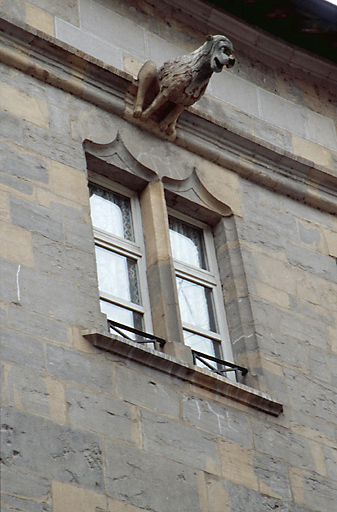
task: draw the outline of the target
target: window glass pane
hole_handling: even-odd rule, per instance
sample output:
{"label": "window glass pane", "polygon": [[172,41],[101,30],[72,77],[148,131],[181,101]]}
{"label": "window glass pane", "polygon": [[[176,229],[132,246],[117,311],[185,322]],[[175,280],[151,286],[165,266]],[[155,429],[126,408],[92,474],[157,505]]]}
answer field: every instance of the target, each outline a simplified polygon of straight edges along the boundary
{"label": "window glass pane", "polygon": [[177,277],[177,283],[179,303],[182,321],[210,331],[217,332],[212,296],[212,290],[200,285],[179,277]]}
{"label": "window glass pane", "polygon": [[[202,353],[222,359],[221,344],[208,338],[189,332],[184,329],[184,338],[185,344],[189,345],[192,349]],[[210,369],[207,365],[202,363],[198,358],[196,361],[196,365],[206,369]],[[218,364],[209,360],[209,364],[215,368]]]}
{"label": "window glass pane", "polygon": [[[139,330],[143,330],[143,318],[142,314],[110,303],[106,301],[100,300],[101,309],[102,313],[106,314],[108,319]],[[130,331],[126,331],[120,330],[125,336],[134,340],[136,339],[136,335]]]}
{"label": "window glass pane", "polygon": [[184,338],[185,344],[189,345],[192,349],[212,356],[216,356],[214,348],[214,342],[210,339],[184,330]]}
{"label": "window glass pane", "polygon": [[202,229],[198,228],[173,217],[169,217],[170,237],[173,255],[174,259],[181,261],[193,266],[204,269],[208,269],[204,244]]}
{"label": "window glass pane", "polygon": [[137,262],[130,258],[121,255],[98,246],[96,246],[96,256],[98,275],[99,288],[101,292],[109,293],[109,294],[137,304],[141,304],[139,290],[137,270]]}
{"label": "window glass pane", "polygon": [[115,193],[95,186],[91,186],[90,191],[91,195],[90,200],[91,210],[91,214],[93,225],[97,228],[126,239],[134,242],[134,236],[132,223],[130,199]]}

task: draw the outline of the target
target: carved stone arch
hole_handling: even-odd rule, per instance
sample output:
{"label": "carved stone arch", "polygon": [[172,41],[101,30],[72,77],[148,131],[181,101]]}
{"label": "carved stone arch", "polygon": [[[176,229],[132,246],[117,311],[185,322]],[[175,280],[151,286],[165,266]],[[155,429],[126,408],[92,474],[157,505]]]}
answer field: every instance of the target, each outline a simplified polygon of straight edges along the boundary
{"label": "carved stone arch", "polygon": [[158,177],[155,172],[142,164],[131,154],[124,144],[119,133],[113,142],[105,144],[100,144],[87,140],[83,143],[87,164],[87,169],[91,171],[95,172],[138,192],[144,189],[147,184]]}
{"label": "carved stone arch", "polygon": [[173,208],[209,224],[214,225],[223,217],[227,217],[232,215],[232,210],[225,204],[219,201],[215,196],[211,194],[200,180],[195,167],[192,173],[188,178],[181,180],[176,180],[165,176],[162,181],[164,185],[167,204]]}

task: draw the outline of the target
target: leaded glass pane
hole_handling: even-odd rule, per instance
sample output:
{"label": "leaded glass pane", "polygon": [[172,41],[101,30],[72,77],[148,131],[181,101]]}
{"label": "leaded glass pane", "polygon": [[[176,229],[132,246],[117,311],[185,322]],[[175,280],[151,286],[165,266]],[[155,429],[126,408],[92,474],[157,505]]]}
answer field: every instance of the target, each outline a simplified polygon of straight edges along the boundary
{"label": "leaded glass pane", "polygon": [[169,217],[170,236],[173,258],[193,266],[203,269],[208,269],[204,244],[203,233],[202,229],[198,228],[173,217]]}
{"label": "leaded glass pane", "polygon": [[127,240],[134,241],[134,236],[132,222],[130,199],[119,194],[101,188],[96,186],[90,186],[90,196],[91,214],[93,226],[97,228],[118,236]]}
{"label": "leaded glass pane", "polygon": [[188,323],[200,328],[215,332],[217,332],[212,295],[212,290],[208,288],[177,276],[177,286],[180,310],[183,323]]}
{"label": "leaded glass pane", "polygon": [[96,256],[98,275],[99,288],[102,293],[107,293],[109,294],[137,304],[141,304],[138,280],[137,267],[137,262],[130,258],[105,249],[96,245]]}

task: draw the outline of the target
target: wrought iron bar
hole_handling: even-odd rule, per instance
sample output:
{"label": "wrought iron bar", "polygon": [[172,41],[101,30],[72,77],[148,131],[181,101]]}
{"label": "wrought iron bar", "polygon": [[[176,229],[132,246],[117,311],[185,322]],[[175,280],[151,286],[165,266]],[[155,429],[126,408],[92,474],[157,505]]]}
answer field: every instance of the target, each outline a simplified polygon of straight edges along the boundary
{"label": "wrought iron bar", "polygon": [[[207,354],[196,351],[192,349],[193,363],[197,365],[197,361],[199,361],[209,369],[215,373],[220,375],[224,375],[229,372],[234,371],[238,380],[238,373],[240,372],[242,376],[246,375],[248,373],[248,369],[244,367],[238,365],[234,363],[229,362]],[[210,361],[217,364],[213,366]]]}
{"label": "wrought iron bar", "polygon": [[[248,374],[248,369],[239,365],[221,359],[192,349],[193,364],[197,364],[197,361],[199,361],[210,370],[220,375],[224,375],[229,372],[235,372],[237,380],[240,372],[242,376]],[[110,320],[108,320],[108,329],[116,332],[123,337],[141,344],[153,343],[155,349],[157,350],[165,345],[166,341],[159,337],[154,335],[126,325]],[[127,331],[136,335],[136,339],[135,339],[128,335],[123,331]]]}
{"label": "wrought iron bar", "polygon": [[[112,329],[119,334],[124,337],[132,341],[136,341],[138,343],[142,344],[153,343],[155,349],[158,350],[158,346],[163,347],[167,341],[159,337],[149,333],[144,332],[138,329],[128,326],[119,323],[108,319],[108,325],[109,329]],[[126,331],[134,333],[136,335],[136,339],[134,339],[130,336],[128,336],[122,331]]]}

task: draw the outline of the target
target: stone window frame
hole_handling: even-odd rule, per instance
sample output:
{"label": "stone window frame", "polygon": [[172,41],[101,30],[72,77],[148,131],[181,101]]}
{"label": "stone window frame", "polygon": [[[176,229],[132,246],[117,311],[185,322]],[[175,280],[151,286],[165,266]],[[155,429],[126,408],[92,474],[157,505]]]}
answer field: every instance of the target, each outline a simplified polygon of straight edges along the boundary
{"label": "stone window frame", "polygon": [[113,182],[109,179],[94,172],[88,170],[88,180],[89,190],[91,185],[114,192],[128,198],[130,202],[132,220],[135,240],[132,242],[127,241],[111,234],[105,233],[97,229],[93,225],[93,230],[95,242],[95,246],[102,247],[108,250],[131,258],[135,260],[137,264],[137,268],[140,292],[141,292],[141,304],[137,305],[125,300],[119,298],[115,300],[111,301],[100,291],[100,299],[114,304],[131,311],[139,312],[143,316],[144,330],[150,332],[153,330],[150,309],[149,296],[146,275],[146,266],[144,257],[145,251],[143,234],[142,230],[141,211],[138,195],[136,193],[124,186]]}
{"label": "stone window frame", "polygon": [[[135,246],[130,249],[126,248],[126,243],[120,240],[119,250],[123,253],[136,258],[139,268],[139,282],[143,305],[135,309],[142,312],[144,317],[144,331],[156,335],[151,312],[152,310],[149,299],[149,285],[146,275],[146,263],[142,221],[142,210],[138,193],[90,169],[88,173],[88,184],[96,185],[120,194],[130,198],[135,232]],[[228,331],[226,315],[221,290],[221,285],[215,251],[215,242],[212,228],[209,224],[193,218],[171,207],[167,207],[165,219],[162,223],[162,230],[167,232],[165,237],[169,238],[169,232],[168,219],[169,215],[188,222],[203,230],[205,244],[210,266],[209,276],[204,278],[204,282],[209,285],[214,293],[215,308],[220,332],[215,336],[220,342],[222,354],[221,358],[234,363],[233,352],[231,348],[231,342]],[[170,244],[168,250],[171,268],[171,286],[176,287],[175,276],[184,274],[192,279],[200,280],[200,272],[195,271],[191,268],[182,272],[182,264],[173,260]],[[112,247],[111,241],[93,227],[95,245],[102,246],[106,248]],[[190,347],[184,343],[183,335],[180,335],[179,341],[186,349],[180,350],[180,356],[190,362],[191,358],[189,351]],[[184,325],[180,315],[179,304],[176,313],[180,333],[182,333]],[[115,238],[113,245],[118,248],[119,241]],[[105,300],[100,291],[100,298]],[[167,340],[173,340],[171,335]]]}
{"label": "stone window frame", "polygon": [[[216,356],[227,361],[234,362],[234,358],[228,329],[226,312],[225,310],[219,271],[215,248],[215,238],[212,228],[209,224],[196,219],[170,207],[168,209],[168,215],[188,223],[202,230],[203,238],[205,246],[205,251],[209,266],[208,270],[197,269],[190,265],[188,265],[176,260],[173,256],[173,263],[176,276],[185,278],[195,283],[199,283],[211,289],[214,303],[214,311],[218,328],[217,333],[205,332],[203,333],[201,329],[194,329],[194,333],[203,335],[215,341],[219,342],[221,348],[220,353]],[[191,326],[185,325],[183,319],[181,319],[183,329],[191,330]]]}
{"label": "stone window frame", "polygon": [[[190,153],[183,158],[183,174],[173,170],[173,177],[166,177],[167,163],[165,171],[159,174],[155,166],[147,166],[139,160],[132,148],[133,141],[127,132],[122,131],[122,137],[118,131],[113,141],[105,144],[85,140],[83,146],[86,159],[88,172],[93,171],[98,175],[125,186],[139,195],[142,208],[142,215],[144,223],[144,209],[151,210],[153,202],[159,204],[159,215],[145,214],[156,219],[161,216],[160,209],[164,208],[166,221],[168,225],[167,207],[212,226],[222,288],[224,296],[229,292],[231,299],[229,306],[225,304],[230,335],[230,339],[236,363],[249,368],[249,372],[240,383],[194,365],[190,347],[184,345],[182,329],[175,320],[177,313],[174,307],[164,313],[168,320],[167,325],[173,325],[175,332],[157,332],[153,334],[167,341],[162,352],[109,332],[101,321],[96,329],[83,330],[83,335],[96,347],[186,381],[270,414],[277,416],[284,410],[282,405],[260,389],[259,373],[259,356],[253,317],[250,306],[239,240],[237,236],[235,216],[229,207],[216,199],[205,187],[199,176],[193,155],[188,163],[190,169],[187,174],[186,157],[190,159]],[[163,285],[169,271],[172,283],[176,280],[172,256],[167,266],[157,265],[157,274],[155,278],[164,304],[166,291]],[[178,166],[181,160],[177,153],[172,157]],[[159,226],[154,226],[146,230],[148,234]],[[145,255],[149,266],[149,254]],[[174,301],[178,305],[178,295]],[[164,245],[169,243],[167,236]]]}

